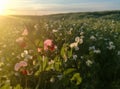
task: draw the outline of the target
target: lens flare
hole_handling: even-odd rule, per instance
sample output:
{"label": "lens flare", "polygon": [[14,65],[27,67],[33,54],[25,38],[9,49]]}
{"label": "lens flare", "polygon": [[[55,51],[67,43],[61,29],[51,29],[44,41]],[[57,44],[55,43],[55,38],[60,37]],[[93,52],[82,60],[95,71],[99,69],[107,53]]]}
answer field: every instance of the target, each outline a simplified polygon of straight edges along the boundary
{"label": "lens flare", "polygon": [[2,15],[6,14],[6,11],[8,6],[9,0],[0,0],[0,15]]}

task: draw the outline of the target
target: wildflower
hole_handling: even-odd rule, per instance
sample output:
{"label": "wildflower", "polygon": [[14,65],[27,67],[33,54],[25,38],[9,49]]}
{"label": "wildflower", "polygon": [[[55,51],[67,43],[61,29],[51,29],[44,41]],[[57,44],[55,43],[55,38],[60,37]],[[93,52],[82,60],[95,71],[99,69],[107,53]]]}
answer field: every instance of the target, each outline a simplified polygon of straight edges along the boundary
{"label": "wildflower", "polygon": [[96,40],[96,37],[92,35],[90,38],[92,40]]}
{"label": "wildflower", "polygon": [[44,50],[47,50],[54,51],[56,47],[53,43],[54,42],[50,39],[48,39],[44,41]]}
{"label": "wildflower", "polygon": [[79,37],[76,37],[75,40],[77,43],[82,44],[83,43],[83,39]]}
{"label": "wildflower", "polygon": [[50,80],[51,83],[54,83],[55,82],[55,78],[53,77],[51,77]]}
{"label": "wildflower", "polygon": [[55,60],[52,60],[47,63],[50,65],[56,63],[53,61]]}
{"label": "wildflower", "polygon": [[57,75],[58,79],[61,80],[63,75],[61,74],[62,75]]}
{"label": "wildflower", "polygon": [[23,61],[19,61],[21,62],[15,64],[14,70],[17,71],[22,67],[26,67],[28,65],[27,62]]}
{"label": "wildflower", "polygon": [[58,32],[58,30],[53,29],[52,32],[54,33]]}
{"label": "wildflower", "polygon": [[115,46],[113,45],[106,47],[110,50],[115,49]]}
{"label": "wildflower", "polygon": [[42,52],[42,48],[37,48],[38,53],[39,52]]}
{"label": "wildflower", "polygon": [[81,37],[83,34],[84,36],[84,32],[80,32]]}
{"label": "wildflower", "polygon": [[77,59],[77,55],[73,55],[73,59],[76,60]]}
{"label": "wildflower", "polygon": [[26,57],[24,56],[28,55],[28,51],[26,50],[25,49],[23,53],[21,53],[21,57]]}
{"label": "wildflower", "polygon": [[70,48],[73,48],[78,46],[78,43],[75,42],[70,44]]}
{"label": "wildflower", "polygon": [[21,67],[19,63],[16,63],[14,69],[16,71],[18,71],[20,68]]}
{"label": "wildflower", "polygon": [[35,24],[34,26],[35,30],[38,30],[39,24]]}
{"label": "wildflower", "polygon": [[79,58],[83,59],[85,57],[82,56]]}
{"label": "wildflower", "polygon": [[27,28],[25,28],[22,34],[23,36],[27,36],[28,35],[28,31]]}
{"label": "wildflower", "polygon": [[110,46],[114,44],[111,40],[109,43]]}
{"label": "wildflower", "polygon": [[77,42],[81,41],[80,40],[80,37],[76,37],[75,40]]}
{"label": "wildflower", "polygon": [[28,59],[32,59],[34,57],[28,54],[28,50],[24,50],[24,51],[25,52],[21,53],[21,57],[26,59],[23,60],[28,61]]}
{"label": "wildflower", "polygon": [[94,63],[90,60],[87,60],[86,63],[87,66],[90,66]]}
{"label": "wildflower", "polygon": [[25,49],[24,52],[27,56],[28,52],[27,49],[26,51]]}
{"label": "wildflower", "polygon": [[89,50],[95,50],[95,46],[91,46],[90,48],[89,46]]}
{"label": "wildflower", "polygon": [[27,66],[27,62],[23,61],[20,61],[19,63],[21,67],[26,67]]}
{"label": "wildflower", "polygon": [[117,55],[120,55],[120,51],[119,52],[118,50]]}
{"label": "wildflower", "polygon": [[35,65],[36,65],[36,61],[34,59],[32,64]]}
{"label": "wildflower", "polygon": [[82,44],[83,43],[83,39],[81,38],[79,42],[79,44]]}
{"label": "wildflower", "polygon": [[99,50],[94,50],[94,53],[98,53],[97,54],[101,53],[101,50],[97,49]]}
{"label": "wildflower", "polygon": [[110,50],[115,49],[115,46],[113,42],[111,41],[110,40],[109,45],[107,48]]}

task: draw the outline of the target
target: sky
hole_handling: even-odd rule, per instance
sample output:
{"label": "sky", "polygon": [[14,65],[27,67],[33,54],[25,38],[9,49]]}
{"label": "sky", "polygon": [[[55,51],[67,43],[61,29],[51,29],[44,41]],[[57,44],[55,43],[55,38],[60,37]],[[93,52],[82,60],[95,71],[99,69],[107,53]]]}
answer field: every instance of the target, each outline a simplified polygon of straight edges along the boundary
{"label": "sky", "polygon": [[9,14],[21,14],[25,15],[29,14],[34,15],[41,15],[52,14],[61,13],[78,12],[88,12],[97,11],[114,10],[120,10],[120,0],[11,0],[10,5],[9,3],[9,8],[7,8],[7,12],[9,12]]}

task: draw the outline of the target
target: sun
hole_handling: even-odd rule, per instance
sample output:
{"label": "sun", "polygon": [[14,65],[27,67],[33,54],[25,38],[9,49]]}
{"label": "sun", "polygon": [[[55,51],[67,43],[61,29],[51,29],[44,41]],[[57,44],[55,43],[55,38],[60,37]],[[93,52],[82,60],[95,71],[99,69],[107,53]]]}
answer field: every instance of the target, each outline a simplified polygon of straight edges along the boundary
{"label": "sun", "polygon": [[5,13],[8,6],[9,0],[0,0],[0,15],[2,15],[7,14]]}

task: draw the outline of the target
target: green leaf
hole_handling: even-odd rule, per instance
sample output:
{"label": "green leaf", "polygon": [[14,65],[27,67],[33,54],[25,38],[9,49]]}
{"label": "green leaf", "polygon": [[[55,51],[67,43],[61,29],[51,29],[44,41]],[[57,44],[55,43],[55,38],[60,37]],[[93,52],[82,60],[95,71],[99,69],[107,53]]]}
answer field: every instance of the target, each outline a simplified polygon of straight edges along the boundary
{"label": "green leaf", "polygon": [[6,84],[0,88],[1,89],[10,89],[10,84]]}
{"label": "green leaf", "polygon": [[64,75],[69,75],[69,74],[74,72],[75,71],[77,70],[74,68],[70,68],[64,71]]}
{"label": "green leaf", "polygon": [[46,68],[48,63],[48,59],[49,58],[45,57],[43,59],[42,65],[43,63],[42,67],[43,69],[42,68],[43,71],[47,69]]}
{"label": "green leaf", "polygon": [[72,76],[71,81],[76,81],[76,85],[78,85],[82,82],[82,78],[81,78],[79,73],[76,73]]}
{"label": "green leaf", "polygon": [[69,58],[72,57],[72,48],[69,52],[68,50],[68,56]]}
{"label": "green leaf", "polygon": [[16,89],[22,89],[22,88],[19,83],[16,87],[13,88]]}

